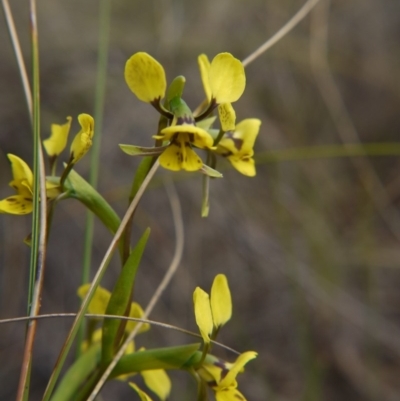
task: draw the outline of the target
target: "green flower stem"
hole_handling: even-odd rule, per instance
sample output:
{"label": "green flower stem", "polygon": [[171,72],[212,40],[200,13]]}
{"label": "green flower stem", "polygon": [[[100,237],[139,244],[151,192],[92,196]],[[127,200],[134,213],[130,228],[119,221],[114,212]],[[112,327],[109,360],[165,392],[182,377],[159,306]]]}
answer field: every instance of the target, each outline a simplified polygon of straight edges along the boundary
{"label": "green flower stem", "polygon": [[215,139],[213,144],[214,146],[218,145],[218,144],[224,135],[225,133],[226,132],[221,129],[218,134],[218,135]]}
{"label": "green flower stem", "polygon": [[[129,197],[129,203],[133,200],[150,170],[157,158],[155,157],[145,157],[140,163],[135,175]],[[123,263],[125,263],[129,256],[130,252],[130,243],[132,228],[132,224],[134,216],[133,212],[124,231],[123,238]]]}

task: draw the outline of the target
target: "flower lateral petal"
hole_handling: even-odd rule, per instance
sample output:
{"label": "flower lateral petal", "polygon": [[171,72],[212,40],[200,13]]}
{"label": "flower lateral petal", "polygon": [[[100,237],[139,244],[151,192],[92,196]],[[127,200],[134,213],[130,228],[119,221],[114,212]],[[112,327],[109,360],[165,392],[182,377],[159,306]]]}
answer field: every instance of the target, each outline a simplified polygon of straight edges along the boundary
{"label": "flower lateral petal", "polygon": [[195,171],[200,170],[203,164],[202,161],[198,155],[191,148],[189,143],[175,139],[161,155],[159,158],[159,161],[162,167],[169,170],[176,171],[183,169],[187,171]]}
{"label": "flower lateral petal", "polygon": [[0,213],[6,213],[16,215],[23,215],[31,213],[33,209],[33,205],[32,198],[27,198],[21,195],[15,195],[4,199],[0,201]]}
{"label": "flower lateral petal", "polygon": [[144,52],[137,52],[126,61],[124,76],[127,84],[131,91],[143,102],[150,103],[162,99],[165,95],[167,83],[166,82],[165,72],[161,64],[148,54]]}

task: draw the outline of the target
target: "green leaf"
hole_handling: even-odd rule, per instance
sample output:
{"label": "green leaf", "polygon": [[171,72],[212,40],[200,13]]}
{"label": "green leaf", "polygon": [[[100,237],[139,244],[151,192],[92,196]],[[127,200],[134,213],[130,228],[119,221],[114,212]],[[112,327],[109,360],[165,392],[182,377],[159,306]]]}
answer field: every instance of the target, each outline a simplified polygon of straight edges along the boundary
{"label": "green leaf", "polygon": [[100,344],[95,344],[82,354],[69,369],[64,376],[51,399],[51,401],[64,401],[73,400],[76,393],[89,376],[96,368],[100,359]]}
{"label": "green leaf", "polygon": [[162,153],[167,147],[168,146],[154,147],[142,147],[133,145],[123,144],[119,144],[119,146],[123,152],[129,155],[134,156],[149,156],[158,155]]}
{"label": "green leaf", "polygon": [[[116,283],[106,310],[106,314],[126,316],[129,314],[129,306],[131,302],[133,286],[137,270],[150,234],[150,230],[148,227],[130,254],[120,274]],[[105,319],[103,324],[102,341],[102,363],[107,364],[112,360],[123,334],[123,330],[119,330],[121,324],[126,325],[126,321],[122,322],[115,319]]]}
{"label": "green leaf", "polygon": [[123,356],[114,369],[109,378],[114,378],[122,375],[140,372],[144,370],[165,369],[179,369],[188,367],[188,363],[196,356],[197,352],[200,347],[200,343],[181,346],[161,348],[149,350],[140,351]]}
{"label": "green leaf", "polygon": [[66,180],[64,185],[69,197],[77,199],[81,202],[98,217],[109,230],[114,234],[117,230],[120,224],[120,219],[114,210],[109,204],[86,180],[73,170],[71,170]]}

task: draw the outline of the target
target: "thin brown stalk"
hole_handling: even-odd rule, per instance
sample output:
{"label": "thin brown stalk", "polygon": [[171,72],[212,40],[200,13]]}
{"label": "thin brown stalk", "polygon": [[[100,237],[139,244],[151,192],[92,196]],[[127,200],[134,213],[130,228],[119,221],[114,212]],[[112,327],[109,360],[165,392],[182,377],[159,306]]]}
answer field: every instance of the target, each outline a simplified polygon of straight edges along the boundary
{"label": "thin brown stalk", "polygon": [[302,20],[303,20],[312,9],[320,0],[308,0],[303,6],[284,26],[262,45],[242,61],[242,63],[245,67],[255,60],[275,44],[285,36]]}
{"label": "thin brown stalk", "polygon": [[[179,199],[172,182],[168,182],[166,186],[168,196],[170,201],[175,228],[176,236],[176,243],[174,255],[170,265],[167,270],[161,282],[152,297],[144,312],[143,317],[145,320],[149,316],[160,297],[170,282],[178,267],[181,261],[184,243],[184,234],[183,221]],[[138,323],[122,345],[112,361],[103,374],[88,398],[87,401],[94,401],[96,397],[118,362],[124,354],[126,349],[138,332],[142,325],[142,323]]]}
{"label": "thin brown stalk", "polygon": [[[147,319],[130,317],[118,315],[90,314],[86,314],[83,316],[87,318],[106,319],[112,319],[130,321],[139,322],[143,324],[149,324],[155,326],[172,330],[197,338],[202,339],[202,337],[200,334],[169,324]],[[52,314],[44,314],[33,316],[27,316],[12,318],[0,319],[0,324],[6,324],[13,323],[24,322],[32,320],[42,320],[56,318],[75,318],[77,315],[77,313],[56,313]],[[228,346],[216,341],[211,340],[212,344],[218,346],[238,355],[240,354],[240,352]]]}
{"label": "thin brown stalk", "polygon": [[11,42],[14,50],[22,83],[30,118],[32,119],[33,112],[32,101],[32,96],[30,84],[22,54],[22,52],[20,44],[16,30],[14,21],[8,0],[2,0],[2,4],[9,33]]}
{"label": "thin brown stalk", "polygon": [[[36,15],[36,4],[35,0],[30,0],[30,7],[31,36],[32,50],[33,74],[33,85],[32,112],[31,116],[34,136],[34,155],[38,162],[34,167],[34,189],[39,185],[39,191],[35,191],[36,200],[40,197],[43,201],[38,203],[40,208],[36,209],[34,204],[33,223],[33,235],[39,230],[37,246],[37,251],[35,251],[35,237],[33,240],[31,257],[34,261],[33,265],[37,267],[34,272],[34,285],[32,295],[32,301],[30,307],[30,315],[35,316],[39,314],[41,303],[41,297],[44,279],[46,247],[47,229],[47,205],[45,201],[46,197],[45,174],[44,160],[40,140],[40,94],[39,71],[38,36],[38,31]],[[28,398],[29,391],[29,384],[32,359],[33,347],[36,334],[37,324],[37,320],[31,320],[28,325],[20,376],[16,399],[18,401],[22,401]],[[24,76],[25,70],[23,66],[23,59],[20,67],[21,75],[25,88]],[[35,218],[40,220],[35,224]],[[30,93],[26,91],[28,97]]]}

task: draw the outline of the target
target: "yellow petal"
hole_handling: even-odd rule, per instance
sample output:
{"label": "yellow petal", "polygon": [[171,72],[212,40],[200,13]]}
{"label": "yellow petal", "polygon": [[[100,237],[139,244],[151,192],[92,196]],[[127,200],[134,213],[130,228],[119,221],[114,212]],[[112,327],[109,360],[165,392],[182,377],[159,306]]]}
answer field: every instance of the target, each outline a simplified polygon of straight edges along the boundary
{"label": "yellow petal", "polygon": [[167,399],[170,393],[171,389],[171,382],[165,370],[161,369],[151,370],[142,371],[141,374],[147,387],[152,391],[163,401]]}
{"label": "yellow petal", "polygon": [[145,52],[138,52],[129,58],[125,66],[125,79],[128,86],[135,95],[142,101],[148,103],[161,99],[165,96],[166,86],[166,79],[164,70],[161,64]]}
{"label": "yellow petal", "polygon": [[[99,286],[96,290],[94,295],[90,303],[88,308],[88,312],[94,314],[105,314],[106,309],[111,296],[110,292],[104,288]],[[89,283],[83,285],[78,288],[77,293],[79,297],[83,300],[89,290],[91,284]]]}
{"label": "yellow petal", "polygon": [[209,72],[209,78],[212,96],[218,104],[225,103],[231,103],[237,101],[242,94],[245,88],[245,75],[244,68],[241,62],[228,53],[220,53],[212,60]]}
{"label": "yellow petal", "polygon": [[213,322],[211,308],[210,304],[209,295],[204,291],[201,288],[197,287],[194,292],[193,296],[195,317],[198,326],[201,334],[205,343],[210,343],[210,335],[213,329]]}
{"label": "yellow petal", "polygon": [[13,179],[9,185],[17,191],[19,195],[23,196],[28,197],[32,195],[33,180],[33,175],[31,170],[27,164],[20,158],[12,154],[7,154],[11,164]]}
{"label": "yellow petal", "polygon": [[220,119],[221,127],[224,132],[236,130],[235,129],[236,114],[231,104],[232,103],[223,103],[218,106],[219,117]]}
{"label": "yellow petal", "polygon": [[197,372],[201,378],[205,381],[210,384],[214,384],[219,382],[221,380],[221,376],[222,370],[220,366],[215,366],[217,365],[204,363],[203,364],[197,371]]}
{"label": "yellow petal", "polygon": [[233,133],[228,131],[227,135],[226,133],[219,143],[219,148],[216,152],[224,154],[225,150],[227,150],[233,154],[239,154],[237,153],[248,154],[253,151],[254,144],[260,128],[261,122],[259,119],[246,119],[238,123],[235,128]]}
{"label": "yellow petal", "polygon": [[206,96],[207,100],[210,101],[212,96],[211,89],[209,81],[209,77],[210,63],[207,56],[205,54],[201,54],[198,58],[198,63],[200,71],[201,78]]}
{"label": "yellow petal", "polygon": [[185,142],[173,141],[168,147],[161,155],[159,158],[159,161],[162,167],[174,171],[178,171],[182,169],[189,171],[197,171],[201,168],[203,163],[198,155],[191,149],[190,144],[184,143]]}
{"label": "yellow petal", "polygon": [[23,215],[31,213],[33,208],[32,198],[27,198],[21,195],[14,195],[16,196],[11,196],[7,198],[0,201],[0,213],[5,213],[17,215]]}
{"label": "yellow petal", "polygon": [[81,129],[75,137],[71,145],[71,155],[73,164],[77,163],[88,151],[92,145],[92,139],[94,132],[94,119],[90,115],[82,113],[78,116],[78,120],[81,126]]}
{"label": "yellow petal", "polygon": [[54,199],[61,194],[61,189],[59,185],[52,182],[46,181],[46,193],[47,199]]}
{"label": "yellow petal", "polygon": [[[135,318],[142,318],[144,312],[142,308],[138,303],[132,301],[131,305],[130,312],[129,316]],[[128,321],[125,330],[128,334],[129,333],[134,329],[137,324],[137,322],[132,321]],[[139,333],[147,332],[150,328],[150,324],[146,323],[144,323],[139,330]]]}
{"label": "yellow petal", "polygon": [[72,119],[71,117],[67,117],[67,123],[62,125],[54,124],[51,125],[51,136],[47,139],[42,142],[47,154],[51,157],[54,156],[58,156],[64,149],[66,145]]}
{"label": "yellow petal", "polygon": [[261,123],[261,120],[253,118],[249,118],[251,119],[246,119],[237,124],[235,130],[234,134],[234,138],[241,139],[243,140],[243,144],[241,150],[244,152],[248,152],[253,149],[255,141],[258,135]]}
{"label": "yellow petal", "polygon": [[253,351],[248,351],[243,353],[239,356],[226,375],[218,384],[218,388],[225,388],[232,387],[235,383],[237,374],[242,371],[245,365],[251,360],[257,357],[257,353]]}
{"label": "yellow petal", "polygon": [[211,306],[214,325],[217,328],[223,325],[231,318],[232,312],[232,306],[231,295],[228,284],[226,276],[222,274],[218,274],[215,278],[211,290]]}
{"label": "yellow petal", "polygon": [[239,157],[232,155],[233,156],[228,156],[228,159],[231,163],[234,168],[242,174],[247,176],[249,177],[253,177],[256,175],[255,162],[253,158],[249,156],[250,157]]}
{"label": "yellow petal", "polygon": [[246,399],[240,391],[239,391],[235,388],[229,388],[225,389],[217,390],[215,395],[216,397],[216,401],[246,401]]}
{"label": "yellow petal", "polygon": [[196,147],[205,149],[206,148],[211,148],[213,145],[213,139],[209,133],[203,129],[191,124],[184,124],[180,125],[174,125],[163,129],[160,133],[161,135],[156,136],[156,139],[169,140],[178,134],[189,134],[187,140],[188,141],[196,146]]}
{"label": "yellow petal", "polygon": [[132,388],[136,391],[139,396],[141,401],[152,401],[152,399],[143,391],[135,384],[131,382],[129,384],[131,388]]}

